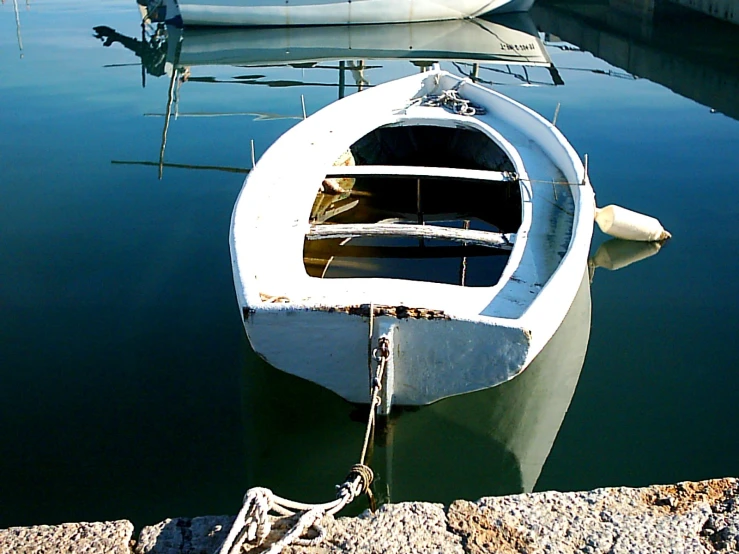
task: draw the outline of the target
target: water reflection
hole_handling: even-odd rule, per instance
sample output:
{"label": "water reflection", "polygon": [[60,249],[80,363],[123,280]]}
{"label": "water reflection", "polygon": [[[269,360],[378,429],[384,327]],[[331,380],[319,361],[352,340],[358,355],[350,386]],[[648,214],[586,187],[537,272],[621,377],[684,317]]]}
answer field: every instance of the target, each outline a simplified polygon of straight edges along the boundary
{"label": "water reflection", "polygon": [[[452,60],[462,67],[468,62],[481,64],[532,66],[554,68],[532,20],[527,14],[511,14],[493,19],[474,19],[410,24],[228,29],[181,29],[160,24],[144,26],[141,39],[127,36],[105,25],[94,27],[95,35],[106,47],[118,43],[134,53],[149,74],[158,76],[178,70],[183,74],[191,67],[218,65],[253,67],[288,65],[301,69],[320,68],[322,62],[340,60],[408,60],[420,67],[443,60]],[[362,73],[370,67],[344,66],[345,71],[355,72],[356,86],[368,85]],[[234,82],[258,83],[260,79],[253,77],[234,77]],[[278,83],[263,83],[272,86],[288,86],[305,83]],[[559,84],[558,77],[553,77],[553,84]],[[516,79],[527,78],[517,74]]]}
{"label": "water reflection", "polygon": [[583,2],[568,0],[541,0],[532,8],[531,13],[538,27],[630,73],[662,85],[679,94],[739,120],[739,105],[736,101],[739,96],[739,36],[736,26],[664,1],[630,2],[622,0],[599,0]]}
{"label": "water reflection", "polygon": [[604,268],[612,271],[621,269],[655,255],[660,251],[665,243],[657,241],[647,242],[631,241],[614,238],[601,244],[589,261],[591,274],[597,268]]}
{"label": "water reflection", "polygon": [[[533,490],[572,399],[584,361],[590,332],[591,307],[589,281],[585,272],[577,295],[561,326],[541,353],[520,376],[495,388],[450,398],[422,408],[395,410],[376,439],[370,463],[377,474],[375,489],[381,501],[423,500],[449,502],[456,498],[476,498],[484,494],[509,494]],[[305,494],[310,501],[325,500],[331,496],[331,486],[341,480],[349,466],[355,462],[361,445],[365,413],[360,409],[353,415],[352,408],[336,396],[313,384],[285,374],[253,359],[244,370],[243,416],[246,429],[245,444],[256,454],[249,459],[249,486],[274,486],[278,495]]]}
{"label": "water reflection", "polygon": [[[179,113],[179,101],[184,83],[252,85],[273,88],[308,87],[337,88],[337,98],[373,85],[374,79],[369,74],[392,60],[407,60],[421,71],[438,61],[449,61],[457,72],[485,84],[493,84],[503,77],[514,83],[556,86],[564,83],[551,60],[531,18],[526,13],[503,15],[490,20],[476,19],[409,24],[227,29],[183,29],[162,24],[143,24],[141,38],[128,36],[102,24],[94,28],[94,35],[106,48],[118,43],[132,52],[141,61],[143,86],[147,75],[158,77],[166,75],[170,78],[158,162],[136,161],[129,163],[158,165],[160,180],[165,166],[165,152],[171,116],[208,117],[233,115],[237,112]],[[301,71],[301,79],[267,78],[264,68],[288,67]],[[197,68],[238,68],[238,74],[226,77],[198,73]],[[259,111],[239,112],[263,120],[295,117]],[[542,68],[546,76],[533,77],[528,68]],[[326,81],[325,69],[335,71],[335,79]],[[244,74],[243,68],[261,68],[259,72]],[[217,168],[229,171],[248,171],[247,168]],[[306,70],[316,74],[317,79],[307,79]]]}
{"label": "water reflection", "polygon": [[[17,41],[20,54],[20,57],[23,58],[23,47],[20,16],[18,4],[18,0],[13,0],[13,5],[16,25],[16,29]],[[27,0],[27,9],[29,6],[28,1],[31,1]]]}

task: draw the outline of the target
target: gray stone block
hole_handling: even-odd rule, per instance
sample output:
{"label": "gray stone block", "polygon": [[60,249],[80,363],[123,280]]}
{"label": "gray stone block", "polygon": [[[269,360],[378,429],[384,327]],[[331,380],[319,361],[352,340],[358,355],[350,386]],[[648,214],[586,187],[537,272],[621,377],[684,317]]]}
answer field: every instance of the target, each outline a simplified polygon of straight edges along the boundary
{"label": "gray stone block", "polygon": [[145,527],[141,532],[135,548],[135,554],[215,554],[218,550],[226,537],[235,517],[231,516],[206,516],[202,517],[167,519],[153,526]]}
{"label": "gray stone block", "polygon": [[[495,552],[502,554],[581,554],[672,553],[676,554],[735,553],[739,550],[739,481],[733,478],[717,480],[640,488],[613,488],[582,492],[549,492],[485,498],[474,502],[459,500],[446,509],[440,504],[413,502],[382,506],[375,514],[367,512],[356,518],[325,517],[321,522],[326,538],[316,547],[287,547],[284,554],[407,554],[478,554]],[[128,521],[70,524],[0,530],[0,554],[103,554],[216,554],[235,519],[230,516],[206,517],[169,519],[143,529],[135,546],[130,539],[134,527]],[[247,551],[257,554],[284,535],[297,518],[273,518],[271,532],[264,546]]]}
{"label": "gray stone block", "polygon": [[73,554],[130,554],[133,530],[133,523],[124,520],[109,522],[85,523],[69,523],[58,525],[42,525],[30,527],[16,527],[0,530],[0,554],[50,554],[54,553]]}
{"label": "gray stone block", "polygon": [[[325,552],[339,552],[373,554],[385,553],[392,554],[426,554],[439,553],[464,554],[461,537],[449,531],[444,507],[440,504],[420,503],[400,503],[381,507],[375,514],[366,513],[357,518],[339,518],[331,529],[327,528],[328,536],[323,546]],[[301,551],[311,552],[308,548]]]}
{"label": "gray stone block", "polygon": [[[641,489],[625,488],[600,489],[587,492],[567,493],[551,492],[494,498],[484,498],[476,502],[457,501],[451,505],[448,514],[450,528],[463,537],[466,550],[471,553],[492,552],[508,553],[519,552],[535,553],[556,552],[565,554],[581,552],[619,554],[624,553],[656,554],[669,553],[700,554],[714,551],[715,544],[705,538],[703,530],[716,507],[736,495],[737,482],[734,478],[696,483],[684,483],[674,486],[655,486]],[[714,526],[723,524],[714,520]]]}

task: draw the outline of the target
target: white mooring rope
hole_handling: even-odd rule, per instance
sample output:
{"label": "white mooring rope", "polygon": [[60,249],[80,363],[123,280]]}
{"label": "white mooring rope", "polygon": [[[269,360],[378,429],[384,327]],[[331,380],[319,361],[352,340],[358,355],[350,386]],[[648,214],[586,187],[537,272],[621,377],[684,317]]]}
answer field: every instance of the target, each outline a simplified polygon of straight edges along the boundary
{"label": "white mooring rope", "polygon": [[[271,490],[261,487],[255,487],[248,490],[244,497],[243,505],[229,533],[218,551],[219,554],[239,554],[245,542],[257,547],[265,541],[271,530],[270,512],[283,516],[291,516],[303,512],[298,520],[288,532],[265,551],[268,554],[279,554],[283,548],[292,544],[304,546],[315,546],[325,538],[325,531],[319,524],[325,515],[334,515],[359,496],[366,493],[373,502],[370,486],[374,478],[371,468],[365,464],[371,436],[375,426],[376,407],[381,403],[380,392],[382,388],[382,380],[389,357],[389,340],[382,336],[372,354],[372,358],[376,360],[377,366],[371,389],[369,414],[359,463],[353,466],[342,484],[337,486],[336,500],[321,504],[309,504],[292,501],[275,495]],[[309,539],[302,536],[309,528],[314,530],[316,537]]]}
{"label": "white mooring rope", "polygon": [[475,104],[459,95],[458,88],[465,81],[461,81],[458,85],[451,89],[444,90],[439,94],[429,94],[414,100],[411,105],[417,104],[421,106],[432,107],[443,107],[459,115],[468,116],[483,115],[487,112],[484,107]]}

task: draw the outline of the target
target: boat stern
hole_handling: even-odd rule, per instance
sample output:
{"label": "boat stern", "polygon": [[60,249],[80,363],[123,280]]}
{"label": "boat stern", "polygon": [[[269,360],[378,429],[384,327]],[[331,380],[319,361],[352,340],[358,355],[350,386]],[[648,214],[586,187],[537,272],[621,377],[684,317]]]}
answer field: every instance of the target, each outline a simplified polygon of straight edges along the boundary
{"label": "boat stern", "polygon": [[316,383],[335,392],[350,402],[367,404],[376,365],[373,354],[382,336],[390,342],[390,354],[383,383],[381,412],[388,412],[392,405],[425,405],[447,397],[489,388],[510,380],[521,372],[527,363],[531,334],[526,330],[497,321],[478,321],[455,319],[440,311],[409,308],[405,306],[375,306],[327,307],[299,309],[267,303],[263,308],[245,310],[244,322],[247,334],[254,350],[269,363],[277,368]]}

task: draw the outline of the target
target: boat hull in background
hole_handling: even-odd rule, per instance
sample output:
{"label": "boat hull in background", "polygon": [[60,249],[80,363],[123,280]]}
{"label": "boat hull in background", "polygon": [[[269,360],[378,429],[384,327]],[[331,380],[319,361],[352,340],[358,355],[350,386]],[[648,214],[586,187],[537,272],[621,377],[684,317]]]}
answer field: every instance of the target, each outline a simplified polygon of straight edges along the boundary
{"label": "boat hull in background", "polygon": [[402,23],[459,19],[491,13],[503,13],[528,10],[535,0],[312,0],[178,0],[167,0],[166,20],[176,20],[179,16],[184,24],[190,26],[291,26]]}

